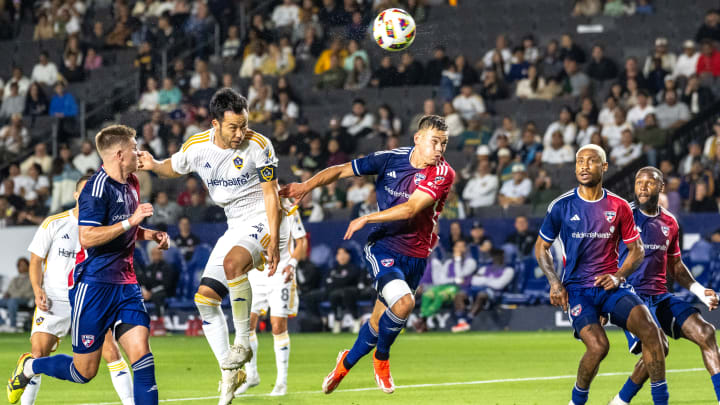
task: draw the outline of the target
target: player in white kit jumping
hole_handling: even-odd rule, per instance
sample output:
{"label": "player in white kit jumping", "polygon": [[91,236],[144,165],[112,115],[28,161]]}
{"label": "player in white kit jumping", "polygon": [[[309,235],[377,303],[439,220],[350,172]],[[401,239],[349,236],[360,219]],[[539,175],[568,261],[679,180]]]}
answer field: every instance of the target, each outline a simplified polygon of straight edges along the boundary
{"label": "player in white kit jumping", "polygon": [[[36,309],[33,319],[31,338],[31,351],[33,358],[46,357],[56,349],[61,339],[69,334],[71,323],[71,310],[68,295],[68,278],[75,265],[76,254],[79,250],[78,209],[77,205],[72,209],[46,218],[36,232],[28,250],[31,254],[29,273],[35,296]],[[134,405],[132,379],[128,367],[121,354],[112,333],[108,331],[103,346],[102,356],[107,363],[113,384],[121,400],[123,405]],[[33,377],[21,397],[21,405],[34,405],[41,383],[41,374]],[[90,176],[84,176],[77,182],[74,196],[76,201]]]}
{"label": "player in white kit jumping", "polygon": [[[160,162],[147,152],[141,152],[139,159],[142,170],[150,170],[162,177],[176,177],[193,172],[197,173],[206,185],[213,201],[224,208],[228,223],[228,231],[217,241],[206,266],[195,299],[203,324],[203,331],[222,370],[220,405],[227,405],[233,400],[235,390],[245,381],[245,372],[240,368],[253,357],[250,345],[250,317],[252,294],[247,274],[251,269],[265,267],[271,276],[275,272],[280,250],[285,248],[287,232],[280,231],[281,213],[276,176],[278,162],[270,140],[248,128],[248,109],[246,99],[232,89],[224,88],[217,91],[210,101],[209,109],[213,128],[190,137],[173,156]],[[233,346],[229,346],[229,334],[225,317],[220,306],[223,298],[229,294],[236,336]]]}

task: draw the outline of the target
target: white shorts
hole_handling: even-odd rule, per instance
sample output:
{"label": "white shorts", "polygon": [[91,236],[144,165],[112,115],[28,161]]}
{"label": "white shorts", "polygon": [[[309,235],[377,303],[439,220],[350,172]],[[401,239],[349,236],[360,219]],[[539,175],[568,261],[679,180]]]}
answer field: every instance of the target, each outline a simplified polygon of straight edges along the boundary
{"label": "white shorts", "polygon": [[43,311],[37,308],[34,314],[31,335],[37,332],[41,332],[50,334],[60,338],[69,334],[71,323],[71,309],[69,301],[51,300],[51,305],[49,311]]}
{"label": "white shorts", "polygon": [[[264,265],[265,262],[264,251],[269,242],[270,238],[268,231],[267,219],[253,221],[248,221],[241,225],[233,226],[231,225],[222,237],[218,239],[217,243],[212,251],[202,276],[213,279],[223,284],[227,289],[228,285],[223,264],[226,256],[234,246],[239,246],[245,248],[250,252],[253,260],[253,267],[257,268]],[[282,221],[281,225],[279,245],[279,251],[285,249],[288,242],[289,231],[283,229],[286,221]]]}
{"label": "white shorts", "polygon": [[[252,290],[252,303],[251,312],[261,315],[266,314],[270,309],[270,315],[274,317],[289,317],[296,316],[298,311],[299,301],[297,291],[297,286],[294,278],[289,283],[279,283],[272,279],[268,279],[266,272],[262,271],[254,270],[249,273],[249,278]],[[280,268],[278,272],[283,271]],[[266,282],[258,282],[260,280]]]}

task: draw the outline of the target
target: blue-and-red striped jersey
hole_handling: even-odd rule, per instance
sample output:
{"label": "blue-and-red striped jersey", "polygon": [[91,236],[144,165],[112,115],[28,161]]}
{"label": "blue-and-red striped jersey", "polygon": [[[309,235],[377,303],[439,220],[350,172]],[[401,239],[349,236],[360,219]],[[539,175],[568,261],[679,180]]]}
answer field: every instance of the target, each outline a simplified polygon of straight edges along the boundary
{"label": "blue-and-red striped jersey", "polygon": [[431,232],[443,208],[456,173],[443,158],[437,165],[419,169],[412,166],[409,159],[415,148],[405,147],[391,150],[377,152],[352,161],[352,167],[356,176],[367,175],[376,175],[376,193],[379,210],[384,210],[406,202],[416,189],[430,195],[436,202],[409,220],[376,224],[369,237],[369,241],[394,252],[410,257],[427,258],[435,245],[437,235]]}
{"label": "blue-and-red striped jersey", "polygon": [[[646,295],[658,295],[667,293],[667,260],[669,256],[681,256],[679,241],[679,226],[675,217],[668,211],[661,207],[656,215],[652,216],[645,214],[638,208],[631,205],[636,226],[644,245],[645,256],[642,263],[636,271],[628,277],[628,281],[638,293]],[[621,266],[627,256],[628,250],[622,245],[619,252]]]}
{"label": "blue-and-red striped jersey", "polygon": [[636,229],[631,209],[626,200],[604,189],[602,198],[595,201],[584,200],[579,194],[577,188],[562,195],[550,203],[546,216],[540,230],[540,238],[551,243],[557,239],[560,243],[563,251],[564,270],[561,279],[565,288],[582,288],[593,287],[596,277],[605,274],[614,274],[618,269],[618,242],[630,243],[641,237]]}

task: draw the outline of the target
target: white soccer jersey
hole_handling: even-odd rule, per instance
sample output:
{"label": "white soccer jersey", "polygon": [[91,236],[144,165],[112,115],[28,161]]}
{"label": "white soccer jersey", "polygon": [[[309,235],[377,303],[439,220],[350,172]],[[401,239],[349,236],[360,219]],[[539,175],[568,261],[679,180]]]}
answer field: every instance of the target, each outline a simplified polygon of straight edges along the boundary
{"label": "white soccer jersey", "polygon": [[44,259],[43,266],[43,286],[48,297],[54,300],[68,301],[68,277],[75,264],[76,253],[80,250],[79,239],[78,220],[73,214],[72,209],[47,218],[37,230],[29,247],[28,251]]}
{"label": "white soccer jersey", "polygon": [[229,223],[240,223],[266,215],[263,192],[260,185],[261,181],[269,181],[276,177],[275,171],[278,163],[272,144],[269,139],[251,130],[247,131],[245,138],[238,149],[222,149],[214,144],[215,129],[212,129],[192,136],[183,144],[182,148],[171,157],[172,168],[176,173],[185,174],[195,172],[200,176],[208,188],[210,196],[215,203],[224,208]]}

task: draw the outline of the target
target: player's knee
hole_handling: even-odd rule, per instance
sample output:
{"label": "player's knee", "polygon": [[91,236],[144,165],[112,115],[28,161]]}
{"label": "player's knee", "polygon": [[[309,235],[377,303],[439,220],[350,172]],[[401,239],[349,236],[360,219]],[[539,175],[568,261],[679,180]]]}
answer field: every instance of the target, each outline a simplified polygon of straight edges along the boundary
{"label": "player's knee", "polygon": [[277,335],[287,332],[287,327],[284,325],[277,324],[273,324],[272,327],[272,334]]}
{"label": "player's knee", "polygon": [[703,349],[707,349],[716,347],[717,345],[715,334],[715,328],[711,323],[705,322],[700,325],[699,330],[700,339],[699,340],[700,345]]}
{"label": "player's knee", "polygon": [[410,294],[406,294],[397,300],[391,308],[393,313],[401,317],[406,318],[412,311],[414,307],[415,302],[413,296]]}
{"label": "player's knee", "polygon": [[609,342],[604,338],[597,338],[587,342],[587,351],[594,356],[600,359],[600,360],[604,359],[607,355],[609,351]]}
{"label": "player's knee", "polygon": [[79,373],[81,378],[74,381],[81,383],[86,383],[90,381],[97,375],[98,367],[90,364],[81,364],[79,365],[74,363],[74,367],[77,373]]}
{"label": "player's knee", "polygon": [[226,274],[236,277],[246,273],[252,268],[253,262],[252,258],[246,250],[238,250],[240,251],[233,250],[230,254],[226,255],[223,261],[223,267]]}
{"label": "player's knee", "polygon": [[36,359],[39,358],[46,357],[49,355],[50,351],[49,349],[43,348],[32,348],[31,353],[32,357]]}

